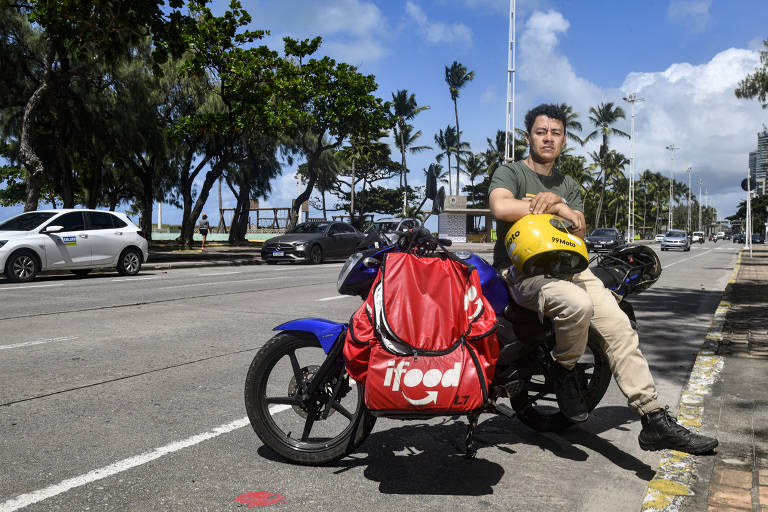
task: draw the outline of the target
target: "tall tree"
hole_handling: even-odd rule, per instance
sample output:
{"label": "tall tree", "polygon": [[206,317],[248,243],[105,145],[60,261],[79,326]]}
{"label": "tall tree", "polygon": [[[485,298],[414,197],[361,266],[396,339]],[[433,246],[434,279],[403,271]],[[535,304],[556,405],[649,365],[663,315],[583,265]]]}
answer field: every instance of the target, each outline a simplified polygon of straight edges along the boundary
{"label": "tall tree", "polygon": [[468,71],[466,67],[457,61],[454,61],[451,66],[445,66],[445,81],[449,88],[450,95],[453,102],[455,115],[457,140],[456,149],[456,193],[459,194],[459,177],[460,173],[459,164],[459,152],[461,148],[459,120],[458,113],[457,102],[460,90],[469,82],[473,80],[474,76],[474,71]]}
{"label": "tall tree", "polygon": [[[409,94],[405,88],[392,94],[392,113],[394,137],[396,141],[396,146],[401,150],[402,166],[402,173],[399,185],[407,190],[407,175],[408,171],[406,163],[406,152],[408,147],[406,134],[407,126],[407,122],[413,119],[419,113],[430,108],[428,105],[420,106],[417,104],[414,93]],[[407,202],[407,192],[403,200],[404,216]],[[415,132],[414,140],[421,135],[421,131]],[[422,146],[422,150],[428,147]]]}
{"label": "tall tree", "polygon": [[598,136],[602,137],[602,142],[595,161],[601,166],[602,184],[599,199],[595,215],[595,227],[599,227],[599,219],[604,200],[607,176],[605,170],[602,166],[603,159],[609,153],[608,144],[610,135],[616,135],[629,138],[631,136],[623,131],[611,126],[619,120],[625,118],[625,114],[623,110],[620,106],[615,106],[613,102],[602,103],[596,107],[591,107],[589,113],[589,119],[595,127],[595,130],[590,133],[583,139],[584,143],[589,141]]}
{"label": "tall tree", "polygon": [[574,112],[572,106],[562,102],[559,106],[561,110],[565,113],[566,119],[565,127],[566,129],[567,138],[574,142],[578,143],[579,145],[583,146],[585,141],[584,141],[574,132],[581,132],[583,128],[581,123],[578,121],[579,113]]}
{"label": "tall tree", "polygon": [[751,99],[756,97],[761,102],[763,110],[768,108],[768,39],[763,41],[763,48],[760,53],[760,67],[751,74],[749,74],[740,82],[738,87],[735,91],[735,95],[739,98]]}
{"label": "tall tree", "polygon": [[24,210],[29,211],[37,208],[41,189],[50,170],[43,157],[40,139],[33,137],[37,124],[47,119],[42,110],[49,96],[68,95],[73,78],[93,75],[97,64],[108,66],[121,59],[132,46],[148,34],[153,35],[153,56],[156,62],[164,61],[169,52],[178,56],[185,48],[180,32],[191,19],[181,14],[182,1],[173,0],[168,8],[160,0],[115,0],[108,2],[83,2],[79,0],[32,0],[7,5],[4,9],[13,8],[27,16],[34,26],[39,27],[44,46],[44,53],[39,80],[36,87],[26,100],[21,128],[20,155],[29,173]]}

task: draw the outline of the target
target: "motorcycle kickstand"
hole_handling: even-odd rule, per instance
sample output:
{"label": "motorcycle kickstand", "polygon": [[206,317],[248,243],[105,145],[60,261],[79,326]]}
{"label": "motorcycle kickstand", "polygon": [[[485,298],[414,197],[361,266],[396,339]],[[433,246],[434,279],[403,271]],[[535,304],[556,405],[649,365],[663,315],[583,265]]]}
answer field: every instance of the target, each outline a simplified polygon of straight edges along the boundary
{"label": "motorcycle kickstand", "polygon": [[479,413],[471,413],[467,415],[468,423],[466,437],[466,452],[465,456],[467,460],[473,460],[476,458],[477,450],[474,446],[473,441],[473,434],[474,430],[478,423],[479,417]]}

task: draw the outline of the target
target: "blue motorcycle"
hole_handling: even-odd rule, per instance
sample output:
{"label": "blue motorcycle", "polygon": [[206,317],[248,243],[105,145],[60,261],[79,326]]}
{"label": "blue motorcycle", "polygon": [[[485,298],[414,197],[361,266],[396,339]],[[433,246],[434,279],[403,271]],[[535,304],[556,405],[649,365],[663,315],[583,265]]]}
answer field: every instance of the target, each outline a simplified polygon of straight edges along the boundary
{"label": "blue motorcycle", "polygon": [[[365,386],[350,379],[341,354],[348,324],[317,318],[302,318],[279,325],[273,330],[280,331],[257,352],[250,366],[245,383],[245,405],[251,425],[263,443],[292,463],[304,465],[321,465],[335,461],[353,452],[371,432],[378,416],[398,417],[369,411],[364,404]],[[517,306],[511,298],[504,280],[491,265],[476,254],[459,250],[454,255],[466,260],[478,270],[484,294],[497,314],[500,351],[488,399],[482,410],[468,415],[469,424],[467,450],[471,455],[471,433],[481,412],[516,417],[527,426],[542,432],[560,431],[574,424],[558,410],[550,373],[553,363],[549,354],[555,341],[551,320],[541,322],[537,313]],[[338,293],[366,298],[385,255],[393,251],[407,251],[426,256],[445,250],[451,242],[437,239],[424,229],[401,234],[396,244],[383,246],[373,237],[366,240],[369,248],[353,254],[342,267],[337,284]],[[597,256],[593,270],[616,294],[624,297],[645,290],[652,282],[646,277],[662,272],[658,258],[651,248],[638,245],[624,245],[607,254]],[[586,352],[576,367],[580,374],[589,410],[594,409],[603,397],[611,379],[609,364],[597,332],[590,329]],[[620,306],[636,327],[635,316],[631,304],[621,299]]]}

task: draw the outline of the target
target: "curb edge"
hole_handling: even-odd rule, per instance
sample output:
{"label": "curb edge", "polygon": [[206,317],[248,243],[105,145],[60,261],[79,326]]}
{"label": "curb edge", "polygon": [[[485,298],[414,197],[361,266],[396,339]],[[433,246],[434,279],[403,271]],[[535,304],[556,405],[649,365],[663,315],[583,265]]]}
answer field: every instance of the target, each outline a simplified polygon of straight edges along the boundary
{"label": "curb edge", "polygon": [[[740,269],[743,251],[739,251],[734,268],[713,316],[708,333],[697,356],[688,381],[682,391],[678,407],[678,421],[685,427],[698,432],[702,424],[703,408],[703,396],[711,394],[712,388],[724,365],[724,358],[716,354],[716,349],[723,337],[723,325],[731,304],[730,300],[732,288]],[[693,495],[691,488],[696,478],[696,456],[683,452],[672,450],[662,450],[662,457],[654,477],[649,483],[640,510],[644,512],[677,512],[681,510],[684,497]]]}

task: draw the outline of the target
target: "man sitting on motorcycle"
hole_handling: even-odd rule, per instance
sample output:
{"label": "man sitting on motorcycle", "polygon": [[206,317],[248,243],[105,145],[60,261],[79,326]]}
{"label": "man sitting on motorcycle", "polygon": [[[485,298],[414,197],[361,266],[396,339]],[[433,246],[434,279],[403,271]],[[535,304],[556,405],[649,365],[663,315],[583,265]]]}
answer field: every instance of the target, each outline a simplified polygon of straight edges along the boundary
{"label": "man sitting on motorcycle", "polygon": [[565,114],[557,105],[540,105],[527,113],[525,121],[529,155],[525,160],[504,164],[494,172],[489,189],[490,208],[497,221],[497,240],[494,252],[494,267],[503,270],[515,301],[520,305],[552,318],[555,331],[556,343],[552,356],[556,362],[553,380],[559,407],[564,415],[576,423],[588,419],[588,409],[583,395],[581,380],[573,368],[585,351],[590,323],[603,339],[614,378],[627,399],[629,407],[641,416],[642,429],[639,435],[640,447],[645,450],[673,449],[695,454],[709,453],[719,444],[716,439],[694,433],[678,424],[673,416],[657,402],[657,392],[647,361],[639,349],[638,336],[612,294],[590,269],[571,275],[545,275],[529,276],[512,266],[504,242],[507,231],[514,222],[529,214],[555,214],[571,222],[573,235],[584,238],[586,226],[578,184],[571,178],[552,169],[566,142]]}

